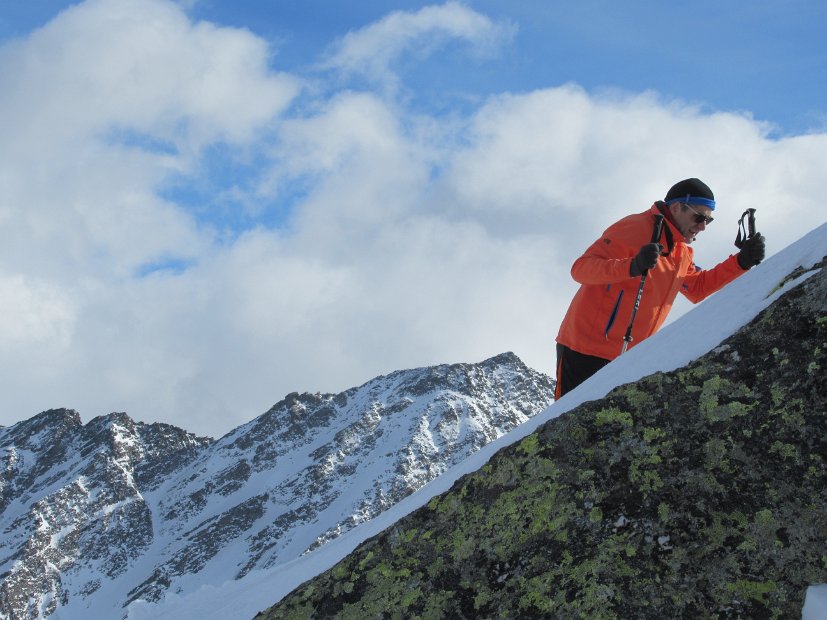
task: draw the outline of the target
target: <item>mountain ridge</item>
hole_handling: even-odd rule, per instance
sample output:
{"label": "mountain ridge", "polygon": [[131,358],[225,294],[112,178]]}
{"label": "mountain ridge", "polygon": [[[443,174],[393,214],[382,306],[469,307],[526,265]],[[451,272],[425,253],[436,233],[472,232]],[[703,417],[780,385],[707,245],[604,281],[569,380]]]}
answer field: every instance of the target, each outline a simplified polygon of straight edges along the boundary
{"label": "mountain ridge", "polygon": [[84,425],[75,410],[54,408],[0,431],[0,501],[4,502],[0,548],[0,613],[9,618],[47,617],[61,609],[61,618],[91,613],[126,616],[126,607],[137,600],[161,601],[169,590],[180,594],[203,580],[241,579],[255,568],[274,566],[324,544],[389,507],[483,445],[545,408],[553,397],[553,380],[526,367],[514,353],[505,353],[476,364],[449,364],[392,372],[338,394],[291,393],[260,416],[217,439],[199,437],[167,424],[135,422],[123,411],[95,417]]}

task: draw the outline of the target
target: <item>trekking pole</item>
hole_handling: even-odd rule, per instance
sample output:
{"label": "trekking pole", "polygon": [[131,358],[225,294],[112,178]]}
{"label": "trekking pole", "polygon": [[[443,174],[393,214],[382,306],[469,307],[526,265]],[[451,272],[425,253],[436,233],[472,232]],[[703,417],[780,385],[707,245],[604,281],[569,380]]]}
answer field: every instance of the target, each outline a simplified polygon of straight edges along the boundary
{"label": "trekking pole", "polygon": [[[755,234],[755,213],[756,209],[752,208],[748,208],[742,215],[738,223],[739,229],[736,239],[734,243],[737,248],[741,248],[746,240],[753,237]],[[747,229],[744,225],[744,218],[747,217]]]}
{"label": "trekking pole", "polygon": [[[636,299],[633,308],[629,324],[625,335],[623,339],[624,341],[621,352],[621,355],[626,352],[628,346],[632,341],[632,331],[637,312],[639,308],[648,271],[648,269],[643,271]],[[664,216],[660,214],[656,214],[653,235],[651,243],[659,243],[663,224]]]}

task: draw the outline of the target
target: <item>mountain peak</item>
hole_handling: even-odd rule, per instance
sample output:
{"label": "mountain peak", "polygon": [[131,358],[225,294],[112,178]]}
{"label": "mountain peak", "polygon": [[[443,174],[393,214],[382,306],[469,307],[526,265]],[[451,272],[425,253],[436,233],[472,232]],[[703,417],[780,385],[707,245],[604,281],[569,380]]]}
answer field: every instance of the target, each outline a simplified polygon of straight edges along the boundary
{"label": "mountain peak", "polygon": [[58,408],[44,411],[20,423],[0,429],[0,438],[7,442],[5,438],[14,435],[16,442],[23,446],[35,436],[45,433],[54,433],[61,434],[72,431],[82,425],[79,413],[73,409]]}

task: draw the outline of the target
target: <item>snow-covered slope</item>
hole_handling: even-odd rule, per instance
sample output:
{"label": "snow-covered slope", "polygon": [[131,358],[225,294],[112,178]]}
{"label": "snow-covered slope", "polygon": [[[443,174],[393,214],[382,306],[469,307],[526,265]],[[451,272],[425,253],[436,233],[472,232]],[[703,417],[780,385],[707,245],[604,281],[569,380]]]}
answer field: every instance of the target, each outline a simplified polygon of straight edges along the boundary
{"label": "snow-covered slope", "polygon": [[134,601],[162,601],[169,591],[184,596],[207,584],[220,584],[290,562],[382,512],[550,404],[554,387],[550,378],[527,368],[514,354],[504,354],[478,364],[458,364],[396,372],[337,395],[290,394],[269,411],[217,441],[197,437],[168,425],[136,423],[125,414],[102,416],[83,426],[76,411],[53,410],[0,431],[0,507],[0,575],[0,618],[116,618],[125,614],[124,607]]}
{"label": "snow-covered slope", "polygon": [[[164,605],[135,604],[130,610],[130,619],[155,618],[249,618],[280,599],[302,582],[331,567],[361,543],[448,489],[463,475],[478,470],[501,448],[519,441],[548,421],[586,401],[603,397],[612,388],[656,372],[680,368],[714,348],[723,340],[745,325],[783,293],[814,273],[806,270],[799,278],[787,279],[799,266],[808,267],[820,262],[827,253],[827,225],[822,225],[794,244],[775,255],[677,321],[664,328],[659,334],[637,346],[545,411],[501,438],[489,444],[423,488],[373,520],[353,530],[312,553],[272,569],[251,572],[244,581],[206,586],[186,597],[169,597]],[[823,605],[823,589],[811,587],[804,613],[807,618],[827,617]]]}

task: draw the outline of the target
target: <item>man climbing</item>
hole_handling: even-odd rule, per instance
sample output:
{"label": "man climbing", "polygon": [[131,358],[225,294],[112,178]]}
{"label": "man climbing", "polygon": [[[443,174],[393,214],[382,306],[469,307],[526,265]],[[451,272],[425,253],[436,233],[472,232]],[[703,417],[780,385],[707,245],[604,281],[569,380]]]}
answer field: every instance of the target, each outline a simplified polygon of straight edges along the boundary
{"label": "man climbing", "polygon": [[[570,274],[580,285],[562,322],[557,338],[557,383],[555,397],[559,399],[622,353],[624,336],[643,279],[642,293],[631,333],[631,343],[638,343],[655,333],[665,321],[678,291],[695,304],[717,291],[763,260],[765,253],[765,239],[759,232],[745,241],[739,251],[710,270],[702,270],[694,264],[691,243],[712,221],[716,203],[711,189],[696,177],[677,182],[669,189],[663,201],[656,201],[649,210],[623,218],[608,228],[573,264]],[[658,214],[663,216],[663,226],[657,242],[652,242],[653,231]]]}

